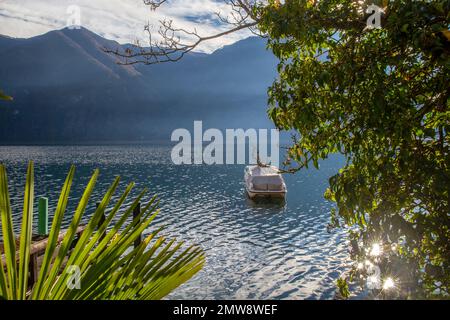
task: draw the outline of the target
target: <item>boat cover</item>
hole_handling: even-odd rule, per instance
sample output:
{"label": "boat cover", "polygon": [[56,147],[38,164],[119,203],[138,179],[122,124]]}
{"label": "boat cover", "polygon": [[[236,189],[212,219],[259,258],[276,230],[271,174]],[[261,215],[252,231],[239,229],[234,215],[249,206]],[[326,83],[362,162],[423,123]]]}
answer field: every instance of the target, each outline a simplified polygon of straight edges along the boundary
{"label": "boat cover", "polygon": [[254,176],[250,179],[253,185],[253,189],[259,191],[279,191],[283,190],[283,181],[280,175],[275,175],[271,174],[273,175],[266,175]]}

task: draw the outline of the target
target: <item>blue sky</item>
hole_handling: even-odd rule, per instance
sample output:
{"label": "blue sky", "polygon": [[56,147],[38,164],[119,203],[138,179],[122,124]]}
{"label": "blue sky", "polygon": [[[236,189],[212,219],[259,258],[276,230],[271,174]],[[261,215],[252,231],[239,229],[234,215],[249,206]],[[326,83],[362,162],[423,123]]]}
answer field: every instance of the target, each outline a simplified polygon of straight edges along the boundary
{"label": "blue sky", "polygon": [[[147,38],[143,30],[144,26],[147,22],[154,26],[157,32],[158,21],[165,17],[173,20],[177,27],[181,27],[190,30],[196,29],[199,34],[207,35],[225,30],[227,26],[219,24],[213,13],[220,11],[223,15],[229,12],[228,6],[221,1],[209,0],[173,0],[162,6],[156,11],[152,11],[143,4],[143,0],[0,0],[0,34],[16,37],[26,38],[45,33],[49,31],[66,27],[69,16],[67,9],[72,5],[78,6],[81,11],[81,25],[107,38],[123,43],[129,43],[138,39],[144,42]],[[210,52],[225,45],[233,43],[250,35],[248,31],[232,34],[226,37],[210,41],[201,46],[198,51]]]}

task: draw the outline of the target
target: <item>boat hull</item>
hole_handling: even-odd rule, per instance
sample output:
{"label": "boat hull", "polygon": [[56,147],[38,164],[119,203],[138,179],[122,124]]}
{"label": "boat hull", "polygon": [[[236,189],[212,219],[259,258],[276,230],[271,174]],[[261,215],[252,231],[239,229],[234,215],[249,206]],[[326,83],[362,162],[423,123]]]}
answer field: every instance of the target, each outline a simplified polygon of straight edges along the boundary
{"label": "boat hull", "polygon": [[271,191],[273,192],[267,191],[254,191],[247,189],[246,190],[248,195],[250,199],[262,198],[266,198],[283,199],[286,197],[286,192],[284,191],[277,192]]}
{"label": "boat hull", "polygon": [[245,170],[244,176],[246,193],[250,199],[263,198],[285,199],[287,192],[286,184],[282,176],[278,172],[278,168],[274,167],[264,167],[248,166]]}

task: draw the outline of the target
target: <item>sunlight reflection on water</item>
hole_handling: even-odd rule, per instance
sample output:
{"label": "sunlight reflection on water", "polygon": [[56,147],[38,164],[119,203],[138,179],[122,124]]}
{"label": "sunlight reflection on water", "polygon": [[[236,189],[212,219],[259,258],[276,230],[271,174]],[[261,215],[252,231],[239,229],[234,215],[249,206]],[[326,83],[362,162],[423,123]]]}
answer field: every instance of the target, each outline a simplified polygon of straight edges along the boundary
{"label": "sunlight reflection on water", "polygon": [[[331,205],[322,198],[328,184],[327,179],[338,171],[343,162],[336,158],[322,162],[320,171],[314,169],[287,176],[288,196],[285,204],[260,203],[256,204],[245,196],[243,180],[244,165],[215,166],[176,166],[171,164],[169,146],[87,146],[81,147],[59,146],[55,147],[0,147],[0,162],[7,166],[15,221],[19,221],[27,160],[35,160],[36,195],[49,197],[50,213],[55,208],[60,189],[72,162],[77,166],[76,178],[69,208],[72,212],[93,170],[99,168],[101,173],[88,214],[117,174],[122,176],[121,191],[131,180],[136,182],[135,193],[145,187],[150,187],[151,195],[157,194],[160,200],[161,213],[153,225],[166,225],[165,234],[185,240],[188,244],[197,243],[206,251],[207,261],[205,268],[192,280],[174,292],[169,298],[178,299],[329,299],[334,295],[336,279],[349,265],[345,235],[343,231],[327,233]],[[65,221],[69,221],[70,214]]]}

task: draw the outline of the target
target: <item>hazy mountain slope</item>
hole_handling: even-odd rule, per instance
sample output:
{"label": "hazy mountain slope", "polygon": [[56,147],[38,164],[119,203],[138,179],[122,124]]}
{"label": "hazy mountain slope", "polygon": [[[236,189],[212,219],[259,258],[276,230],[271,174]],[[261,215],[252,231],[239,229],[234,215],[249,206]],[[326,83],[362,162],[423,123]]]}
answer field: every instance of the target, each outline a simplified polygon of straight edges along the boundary
{"label": "hazy mountain slope", "polygon": [[169,140],[171,131],[179,127],[191,127],[194,120],[204,120],[205,126],[222,128],[251,127],[266,127],[270,125],[266,115],[266,89],[274,79],[276,60],[265,48],[264,40],[257,38],[250,38],[219,50],[210,55],[196,54],[187,57],[180,62],[149,66],[140,65],[130,66],[117,65],[115,57],[105,53],[102,48],[106,47],[115,48],[117,43],[103,38],[85,29],[73,30],[64,29],[28,39],[13,39],[0,36],[0,86],[15,98],[14,102],[0,104],[0,143],[39,143],[140,140]]}
{"label": "hazy mountain slope", "polygon": [[10,47],[15,45],[21,42],[24,39],[13,38],[6,36],[0,35],[0,51],[5,50]]}
{"label": "hazy mountain slope", "polygon": [[120,66],[115,63],[115,59],[101,50],[103,45],[117,45],[112,41],[108,41],[85,29],[75,30],[64,29],[59,31],[53,31],[43,35],[29,39],[21,40],[15,45],[10,45],[4,50],[0,51],[1,66],[0,77],[8,81],[8,85],[33,87],[37,86],[72,85],[82,83],[105,83],[125,77],[136,76],[140,74],[131,67]]}

